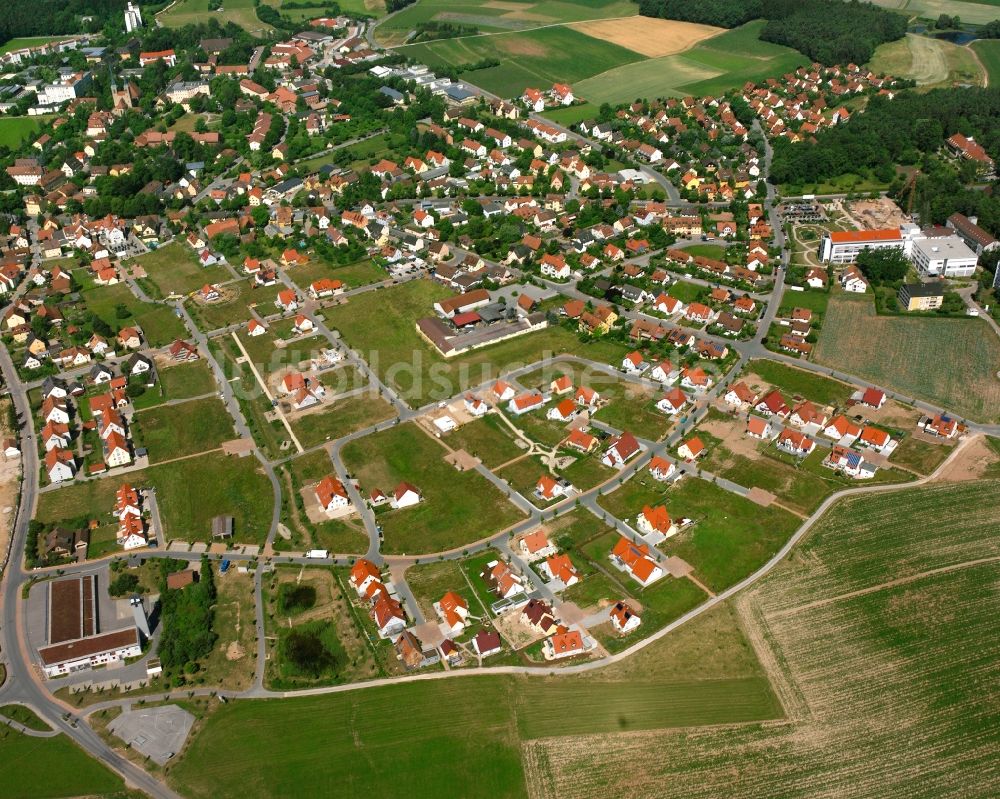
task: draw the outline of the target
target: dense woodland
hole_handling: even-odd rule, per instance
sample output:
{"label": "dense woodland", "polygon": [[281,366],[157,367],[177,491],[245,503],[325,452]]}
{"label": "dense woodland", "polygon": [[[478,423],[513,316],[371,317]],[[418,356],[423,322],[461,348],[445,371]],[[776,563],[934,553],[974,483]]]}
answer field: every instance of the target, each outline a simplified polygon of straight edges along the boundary
{"label": "dense woodland", "polygon": [[[35,0],[28,2],[10,0],[4,3],[0,18],[0,42],[19,37],[67,34],[100,31],[113,16],[123,27],[125,2],[121,0]],[[80,17],[93,17],[92,22],[84,22]]]}
{"label": "dense woodland", "polygon": [[905,34],[907,22],[904,16],[869,4],[853,1],[845,3],[836,0],[705,0],[695,3],[684,0],[640,0],[640,13],[647,16],[681,20],[732,28],[758,18],[768,19],[760,35],[762,40],[795,48],[815,61],[827,64],[863,63],[869,60],[879,44],[901,38]]}

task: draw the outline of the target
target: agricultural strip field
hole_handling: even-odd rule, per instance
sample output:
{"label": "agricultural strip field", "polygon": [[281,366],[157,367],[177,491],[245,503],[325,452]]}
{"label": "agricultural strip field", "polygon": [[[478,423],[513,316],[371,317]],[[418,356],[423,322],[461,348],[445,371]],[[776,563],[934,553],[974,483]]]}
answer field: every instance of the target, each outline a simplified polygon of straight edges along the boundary
{"label": "agricultural strip field", "polygon": [[325,310],[326,322],[332,328],[339,330],[348,344],[358,350],[381,378],[400,392],[407,401],[420,403],[448,398],[463,390],[486,382],[506,371],[521,367],[547,357],[568,352],[606,363],[619,363],[628,349],[623,345],[606,341],[582,344],[576,335],[562,328],[554,327],[531,333],[446,360],[415,332],[416,319],[433,315],[433,303],[453,295],[440,284],[427,280],[416,280],[379,291],[369,292],[353,297],[347,302]]}
{"label": "agricultural strip field", "polygon": [[[538,774],[536,797],[578,799],[622,793],[634,798],[739,796],[753,799],[818,796],[875,796],[888,798],[995,797],[1000,775],[995,756],[1000,740],[997,694],[1000,683],[1000,641],[994,631],[999,605],[997,561],[975,562],[1000,555],[995,539],[1000,481],[983,481],[928,487],[853,499],[835,507],[790,559],[735,602],[739,615],[786,709],[790,723],[693,730],[541,739],[524,745],[526,774]],[[752,765],[733,770],[735,761]]]}
{"label": "agricultural strip field", "polygon": [[1000,419],[1000,380],[995,376],[1000,362],[1000,342],[983,320],[886,317],[876,315],[871,297],[848,298],[843,295],[834,295],[829,304],[816,352],[816,361],[918,398],[937,404],[955,413],[983,422],[994,422]]}
{"label": "agricultural strip field", "polygon": [[789,48],[760,41],[758,35],[763,25],[763,21],[754,21],[708,39],[681,53],[647,60],[619,67],[578,82],[574,86],[576,95],[593,103],[620,102],[641,97],[649,98],[691,95],[716,95],[743,85],[747,81],[758,81],[788,72],[808,62],[805,56]]}
{"label": "agricultural strip field", "polygon": [[[939,39],[908,33],[903,39],[880,45],[869,64],[873,71],[914,80],[919,86],[930,87],[949,84],[955,81],[980,84],[984,81],[982,71],[969,48]],[[1000,8],[995,13],[995,17],[1000,17]]]}
{"label": "agricultural strip field", "polygon": [[[167,539],[206,541],[211,539],[211,521],[214,516],[224,514],[234,516],[234,538],[237,542],[263,543],[269,530],[273,508],[273,494],[271,486],[255,458],[227,457],[219,452],[159,465],[128,474],[128,482],[140,488],[156,486],[158,506]],[[40,495],[35,518],[44,523],[56,523],[82,518],[110,518],[115,492],[123,481],[111,478],[72,484]]]}
{"label": "agricultural strip field", "polygon": [[[477,796],[522,797],[538,793],[540,774],[521,771],[521,750],[528,740],[579,731],[607,735],[645,729],[780,718],[781,711],[754,654],[729,608],[719,608],[637,655],[611,667],[576,676],[526,678],[476,677],[426,682],[287,701],[232,703],[211,717],[170,775],[174,787],[190,797],[243,796],[248,783],[259,787],[261,795],[295,795],[308,783],[311,791],[336,784],[338,793],[365,790],[381,797],[435,796],[475,774]],[[258,753],[266,750],[273,754],[265,763]],[[366,758],[357,758],[357,746],[364,746]]]}
{"label": "agricultural strip field", "polygon": [[402,44],[411,30],[423,22],[434,21],[473,26],[483,33],[511,31],[583,20],[630,16],[636,14],[639,6],[630,0],[540,0],[536,2],[520,0],[421,0],[386,20],[375,31],[377,41],[385,46],[394,46]]}
{"label": "agricultural strip field", "polygon": [[31,737],[10,731],[4,737],[0,737],[0,782],[5,799],[41,799],[49,797],[96,795],[107,795],[125,789],[121,778],[90,757],[64,735],[48,738]]}
{"label": "agricultural strip field", "polygon": [[348,443],[342,450],[344,465],[367,492],[379,488],[389,496],[401,480],[413,484],[422,494],[419,505],[378,513],[378,520],[384,531],[383,552],[395,554],[415,554],[447,550],[484,538],[520,520],[523,515],[502,493],[475,471],[459,472],[443,460],[448,453],[439,443],[414,424],[403,424]]}
{"label": "agricultural strip field", "polygon": [[885,8],[897,10],[908,16],[936,20],[941,14],[958,15],[963,23],[984,24],[998,18],[997,3],[991,0],[985,3],[974,3],[961,0],[873,0],[874,4]]}
{"label": "agricultural strip field", "polygon": [[408,46],[402,51],[405,55],[431,67],[457,67],[489,58],[499,60],[501,65],[463,73],[462,78],[497,95],[508,97],[517,96],[528,86],[551,86],[555,81],[576,84],[584,79],[622,65],[641,60],[644,56],[618,45],[596,39],[566,27],[557,26],[525,32],[445,40]]}
{"label": "agricultural strip field", "polygon": [[1000,83],[1000,41],[996,40],[979,40],[974,42],[970,46],[975,52],[986,71],[988,85],[994,86]]}
{"label": "agricultural strip field", "polygon": [[619,45],[649,58],[656,58],[686,51],[699,42],[722,33],[724,29],[708,25],[644,17],[629,17],[620,19],[609,19],[570,24],[570,28],[592,37]]}

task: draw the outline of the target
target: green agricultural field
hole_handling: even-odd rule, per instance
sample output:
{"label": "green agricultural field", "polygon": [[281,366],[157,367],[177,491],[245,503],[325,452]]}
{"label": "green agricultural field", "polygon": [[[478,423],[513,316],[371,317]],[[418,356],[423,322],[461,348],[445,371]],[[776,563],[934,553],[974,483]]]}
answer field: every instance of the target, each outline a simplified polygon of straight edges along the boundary
{"label": "green agricultural field", "polygon": [[400,510],[388,510],[378,515],[385,537],[383,551],[390,554],[415,554],[447,550],[484,538],[520,520],[522,515],[501,492],[475,471],[459,472],[444,461],[446,449],[414,424],[405,424],[350,442],[341,450],[345,466],[368,492],[377,487],[389,494],[402,480],[411,483],[421,492],[423,499],[418,505]]}
{"label": "green agricultural field", "polygon": [[34,799],[91,795],[107,795],[124,790],[124,783],[119,777],[87,754],[64,735],[48,738],[30,737],[11,731],[0,739],[0,781],[5,799]]}
{"label": "green agricultural field", "polygon": [[1000,359],[1000,342],[982,319],[962,319],[908,318],[904,316],[877,316],[870,295],[854,298],[835,294],[831,299],[815,353],[817,361],[909,395],[941,406],[957,414],[983,422],[1000,421],[1000,381],[996,376]]}
{"label": "green agricultural field", "polygon": [[[381,797],[435,796],[476,779],[476,796],[517,797],[529,795],[524,781],[532,780],[532,796],[550,767],[530,757],[522,762],[521,747],[526,741],[553,736],[592,734],[607,742],[622,732],[779,718],[781,709],[733,613],[720,607],[626,661],[582,675],[528,678],[478,677],[417,683],[287,701],[231,703],[210,718],[170,774],[173,787],[188,796],[234,797],[250,783],[268,795],[295,795],[307,781],[310,786],[336,785],[343,791],[369,790]],[[570,796],[606,796],[599,787]],[[271,755],[264,763],[258,754],[265,747]],[[406,783],[398,780],[398,768],[406,769]],[[358,745],[365,747],[365,758],[357,758]]]}
{"label": "green agricultural field", "polygon": [[[173,28],[206,23],[209,18],[213,18],[223,25],[229,22],[233,22],[253,34],[260,35],[270,32],[271,28],[260,21],[256,15],[254,2],[250,0],[226,0],[222,8],[217,11],[209,11],[209,0],[178,0],[156,16],[156,21],[164,27]],[[269,5],[279,6],[278,0],[262,0]]]}
{"label": "green agricultural field", "polygon": [[568,352],[606,363],[619,363],[627,350],[622,344],[602,341],[582,345],[575,334],[559,327],[538,331],[446,360],[415,332],[416,319],[434,315],[433,303],[453,295],[440,284],[427,280],[417,280],[381,290],[364,293],[325,311],[327,326],[339,330],[348,344],[361,352],[379,376],[399,391],[406,400],[421,402],[446,399],[465,389],[493,380],[502,373],[537,361],[545,357]]}
{"label": "green agricultural field", "polygon": [[27,138],[31,137],[50,120],[53,116],[33,116],[31,117],[6,117],[0,118],[0,146],[5,146],[15,151]]}
{"label": "green agricultural field", "polygon": [[[736,602],[741,625],[748,630],[789,715],[789,723],[595,737],[541,739],[525,745],[524,760],[547,776],[538,797],[629,795],[638,799],[730,796],[775,799],[824,795],[878,796],[887,799],[936,799],[943,796],[983,799],[997,795],[996,752],[1000,744],[996,710],[1000,680],[1000,642],[994,632],[1000,605],[995,537],[1000,481],[982,481],[920,488],[850,500],[835,508],[790,558]],[[733,769],[733,762],[767,765]],[[637,761],[646,764],[640,772],[630,769]]]}
{"label": "green agricultural field", "polygon": [[760,41],[758,37],[764,21],[754,21],[701,42],[683,53],[645,60],[608,70],[574,84],[575,94],[594,104],[623,102],[635,99],[691,95],[700,96],[721,94],[748,81],[758,81],[790,72],[809,61],[805,56],[789,48]]}
{"label": "green agricultural field", "polygon": [[172,294],[186,295],[199,289],[207,283],[215,283],[229,280],[233,277],[226,268],[220,265],[204,267],[198,262],[192,250],[180,242],[174,242],[135,259],[131,262],[141,264],[148,276],[139,282],[143,285],[151,285],[156,296],[160,297]]}
{"label": "green agricultural field", "polygon": [[[217,452],[152,467],[141,471],[128,473],[127,481],[138,487],[154,486],[157,490],[158,505],[167,538],[194,541],[209,541],[211,537],[211,521],[214,516],[222,514],[234,516],[234,537],[237,542],[263,543],[270,528],[274,501],[272,487],[256,459],[229,457]],[[72,484],[40,495],[35,518],[47,524],[83,518],[110,518],[115,492],[123,481],[112,478]]]}
{"label": "green agricultural field", "polygon": [[985,69],[988,81],[988,85],[994,86],[1000,83],[1000,41],[996,40],[979,40],[972,43],[970,46]]}
{"label": "green agricultural field", "polygon": [[[584,79],[642,59],[640,54],[565,27],[549,27],[526,32],[445,40],[408,46],[400,52],[432,67],[456,67],[489,58],[501,61],[499,66],[463,73],[462,77],[475,85],[502,96],[511,97],[520,95],[527,86],[547,87],[556,82],[580,83]],[[580,94],[590,100],[590,95]]]}
{"label": "green agricultural field", "polygon": [[669,555],[677,555],[692,565],[697,576],[714,591],[718,592],[735,583],[761,566],[782,546],[799,524],[799,520],[792,514],[775,506],[763,507],[702,479],[686,478],[667,491],[645,474],[634,478],[612,493],[600,498],[599,503],[616,517],[624,520],[633,519],[647,503],[665,503],[672,516],[692,518],[695,526],[666,541],[660,548]]}
{"label": "green agricultural field", "polygon": [[233,423],[221,400],[215,397],[210,397],[173,405],[163,405],[138,412],[135,418],[141,444],[149,449],[151,464],[217,449],[223,442],[235,438]]}
{"label": "green agricultural field", "polygon": [[568,22],[634,15],[638,6],[630,0],[516,0],[510,2],[494,2],[490,0],[421,0],[391,17],[376,28],[376,39],[385,46],[394,46],[404,43],[408,33],[419,23],[433,20],[473,26],[482,32],[504,32]]}

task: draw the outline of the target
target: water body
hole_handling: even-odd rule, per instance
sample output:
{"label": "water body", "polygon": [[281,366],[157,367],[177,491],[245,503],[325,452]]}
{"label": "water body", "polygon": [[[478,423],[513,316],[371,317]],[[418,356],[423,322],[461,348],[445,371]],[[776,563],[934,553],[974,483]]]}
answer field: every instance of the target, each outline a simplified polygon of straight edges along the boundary
{"label": "water body", "polygon": [[979,38],[978,33],[972,30],[963,29],[961,30],[937,31],[928,31],[925,25],[916,25],[911,28],[909,32],[927,36],[931,38],[947,41],[957,45],[965,45]]}

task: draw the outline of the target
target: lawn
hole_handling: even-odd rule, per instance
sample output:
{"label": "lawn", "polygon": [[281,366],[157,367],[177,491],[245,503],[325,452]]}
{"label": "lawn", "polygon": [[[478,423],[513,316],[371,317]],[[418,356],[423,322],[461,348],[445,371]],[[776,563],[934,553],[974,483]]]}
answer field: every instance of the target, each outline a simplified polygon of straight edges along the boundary
{"label": "lawn", "polygon": [[576,335],[558,326],[531,333],[446,360],[416,333],[416,319],[433,315],[433,302],[453,295],[441,285],[427,280],[417,280],[384,289],[364,293],[326,311],[327,324],[341,333],[348,344],[359,351],[380,377],[398,390],[406,400],[423,401],[446,399],[468,388],[494,379],[500,374],[537,361],[548,356],[569,352],[607,363],[619,363],[627,349],[619,343],[599,341],[581,345]]}
{"label": "lawn", "polygon": [[17,722],[29,729],[37,731],[50,731],[51,727],[36,714],[35,711],[25,705],[16,704],[0,705],[0,715],[6,718]]}
{"label": "lawn", "polygon": [[235,437],[233,422],[221,400],[213,396],[173,405],[162,405],[141,411],[135,416],[141,445],[148,448],[151,464],[216,449],[224,442]]}
{"label": "lawn", "polygon": [[782,391],[786,399],[801,397],[809,400],[818,405],[831,405],[844,408],[855,389],[850,385],[828,377],[771,360],[752,360],[747,367],[747,371],[756,374],[763,380]]}
{"label": "lawn", "polygon": [[[525,762],[537,765],[546,778],[540,797],[625,795],[639,799],[731,796],[774,799],[813,796],[876,796],[891,799],[985,798],[996,796],[997,702],[1000,679],[1000,646],[995,621],[1000,608],[996,563],[973,565],[973,559],[994,556],[1000,481],[936,486],[850,500],[834,508],[796,554],[741,597],[735,607],[788,710],[789,723],[664,731],[617,736],[541,739],[525,745]],[[642,659],[651,664],[652,650],[620,663],[642,675]],[[921,573],[944,565],[955,570],[936,574]],[[970,515],[969,506],[985,511]]]}
{"label": "lawn", "polygon": [[402,480],[411,483],[421,492],[422,501],[416,506],[380,513],[378,518],[384,532],[383,552],[390,554],[436,552],[459,547],[498,532],[521,519],[522,515],[499,490],[474,471],[458,472],[444,461],[445,449],[414,424],[403,424],[349,443],[342,450],[343,460],[349,472],[358,479],[366,493],[378,487],[389,495]]}
{"label": "lawn", "polygon": [[120,777],[92,758],[64,735],[48,738],[30,737],[11,731],[0,739],[0,781],[5,799],[45,799],[57,797],[110,794],[124,790],[124,784]]}
{"label": "lawn", "polygon": [[639,98],[653,99],[659,97],[720,95],[749,81],[758,81],[783,74],[809,62],[806,57],[792,49],[759,40],[758,35],[764,24],[762,19],[725,32],[699,43],[685,52],[641,61],[605,71],[574,85],[575,93],[593,103],[630,101]]}
{"label": "lawn", "polygon": [[821,315],[825,314],[831,296],[828,291],[816,290],[795,291],[787,286],[782,298],[780,307],[795,308],[805,308]]}
{"label": "lawn", "polygon": [[[543,780],[556,764],[530,757],[521,762],[521,746],[534,747],[529,741],[580,741],[562,736],[593,735],[605,747],[623,732],[778,718],[782,713],[733,613],[721,607],[622,663],[581,675],[521,678],[487,676],[425,682],[278,702],[233,702],[211,717],[172,772],[173,787],[190,797],[237,795],[239,781],[257,786],[266,795],[295,795],[307,781],[311,790],[335,785],[344,792],[363,790],[382,797],[437,796],[443,791],[460,795],[525,796],[524,779]],[[598,784],[580,785],[566,796],[608,796]],[[409,779],[400,782],[397,769],[405,769]],[[365,758],[357,758],[357,746],[364,746]],[[266,762],[258,753],[268,750]],[[475,791],[465,790],[475,780]]]}
{"label": "lawn", "polygon": [[[262,544],[270,528],[273,505],[273,491],[257,460],[252,457],[228,457],[220,453],[211,453],[196,458],[155,466],[127,475],[127,481],[139,488],[151,486],[156,487],[158,504],[167,539],[209,541],[211,537],[211,521],[214,516],[224,514],[235,517],[234,538],[237,542]],[[86,517],[93,518],[110,517],[115,492],[124,480],[111,477],[69,485],[40,495],[35,517],[46,524]]]}
{"label": "lawn", "polygon": [[[182,321],[174,314],[173,310],[165,306],[141,302],[123,282],[112,286],[95,286],[82,291],[81,296],[89,310],[99,317],[115,330],[130,324],[138,324],[150,346],[160,347],[187,336],[187,330]],[[130,315],[121,319],[117,314],[117,308],[121,305],[128,309]]]}
{"label": "lawn", "polygon": [[790,513],[774,506],[765,508],[704,480],[688,477],[667,492],[650,477],[642,475],[627,482],[615,492],[600,498],[600,505],[622,520],[633,519],[646,503],[665,502],[672,516],[692,518],[695,523],[693,527],[666,541],[660,548],[669,555],[677,555],[692,565],[697,576],[714,591],[718,592],[737,582],[764,564],[785,542],[800,522]]}
{"label": "lawn", "polygon": [[816,360],[837,369],[943,407],[953,413],[983,422],[1000,421],[1000,381],[996,377],[1000,356],[1000,342],[983,320],[891,317],[877,316],[870,296],[851,300],[839,294],[831,298],[815,354]]}
{"label": "lawn", "polygon": [[577,85],[585,79],[620,66],[641,60],[643,56],[626,48],[588,36],[569,28],[556,26],[519,33],[503,33],[496,35],[444,40],[407,46],[400,51],[407,56],[431,67],[453,68],[487,59],[499,60],[501,65],[462,73],[462,78],[489,91],[505,97],[519,96],[527,86],[550,86],[555,82],[570,82],[581,97],[594,99]]}
{"label": "lawn", "polygon": [[140,264],[147,273],[145,280],[152,284],[162,297],[174,294],[185,295],[197,290],[207,283],[216,283],[232,279],[232,275],[225,267],[218,265],[204,267],[197,261],[192,250],[182,243],[176,241],[136,258],[131,262]]}
{"label": "lawn", "polygon": [[303,447],[308,449],[325,441],[336,439],[390,418],[396,415],[392,405],[383,399],[365,392],[361,394],[339,400],[324,406],[319,410],[299,416],[290,421],[292,428]]}
{"label": "lawn", "polygon": [[17,150],[26,138],[31,137],[51,119],[52,115],[20,117],[6,117],[0,118],[0,146],[5,146],[13,150]]}
{"label": "lawn", "polygon": [[510,31],[556,23],[625,16],[637,13],[637,5],[629,0],[546,0],[519,2],[515,5],[498,3],[487,0],[421,0],[388,19],[376,29],[376,37],[380,44],[392,46],[401,44],[418,23],[435,20],[475,26],[481,32]]}
{"label": "lawn", "polygon": [[512,432],[497,414],[490,414],[484,417],[468,422],[446,436],[445,442],[454,449],[463,449],[472,455],[481,459],[488,468],[494,468],[523,454],[523,450],[516,445]]}
{"label": "lawn", "polygon": [[727,249],[723,245],[707,244],[697,244],[684,247],[683,250],[690,253],[694,256],[700,256],[720,260],[724,260]]}
{"label": "lawn", "polygon": [[433,604],[441,599],[447,592],[452,591],[462,596],[470,605],[470,613],[479,616],[487,616],[488,612],[477,604],[474,598],[474,593],[469,586],[460,563],[453,560],[410,566],[405,575],[407,583],[417,599],[426,620],[436,619],[437,615],[433,608]]}

